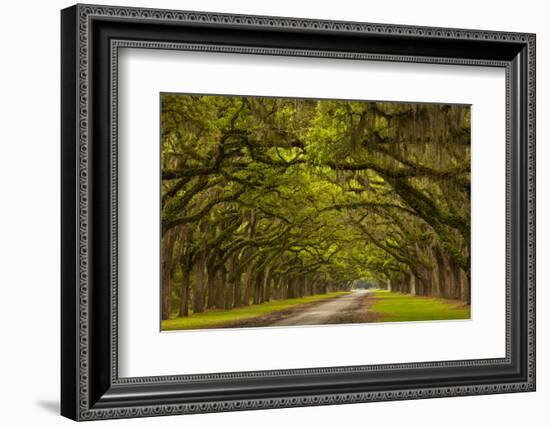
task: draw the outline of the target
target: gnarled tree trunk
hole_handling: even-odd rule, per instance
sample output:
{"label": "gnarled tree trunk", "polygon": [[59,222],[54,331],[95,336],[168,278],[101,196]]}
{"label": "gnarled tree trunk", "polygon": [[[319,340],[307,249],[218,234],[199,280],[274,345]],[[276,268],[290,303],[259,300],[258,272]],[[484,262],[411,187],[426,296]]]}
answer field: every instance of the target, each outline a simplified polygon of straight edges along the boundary
{"label": "gnarled tree trunk", "polygon": [[162,319],[169,319],[171,315],[172,301],[173,271],[174,246],[176,242],[176,238],[177,234],[173,228],[165,234],[162,255]]}

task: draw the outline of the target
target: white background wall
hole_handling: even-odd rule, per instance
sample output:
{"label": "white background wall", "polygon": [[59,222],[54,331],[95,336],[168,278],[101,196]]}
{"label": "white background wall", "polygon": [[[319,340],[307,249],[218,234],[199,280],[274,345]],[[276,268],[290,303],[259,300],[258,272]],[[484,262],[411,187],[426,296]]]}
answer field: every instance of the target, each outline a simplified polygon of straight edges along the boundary
{"label": "white background wall", "polygon": [[[2,4],[0,87],[0,186],[2,198],[0,209],[0,421],[4,425],[32,424],[69,424],[68,420],[58,416],[59,392],[59,175],[59,9],[71,5],[68,1],[54,0],[46,2],[31,1],[11,2]],[[550,127],[545,119],[550,113],[548,82],[550,75],[550,33],[544,1],[529,0],[521,1],[418,1],[284,0],[265,2],[249,0],[209,0],[113,1],[104,0],[105,4],[332,19],[404,24],[533,32],[537,33],[538,195],[538,391],[534,393],[320,407],[148,419],[118,420],[119,424],[136,424],[239,425],[315,423],[321,425],[366,423],[378,425],[473,425],[481,422],[502,425],[522,424],[527,421],[537,425],[547,424],[550,395],[550,314],[550,293],[546,286],[550,272],[549,200],[550,168],[545,164],[550,154],[547,143]]]}

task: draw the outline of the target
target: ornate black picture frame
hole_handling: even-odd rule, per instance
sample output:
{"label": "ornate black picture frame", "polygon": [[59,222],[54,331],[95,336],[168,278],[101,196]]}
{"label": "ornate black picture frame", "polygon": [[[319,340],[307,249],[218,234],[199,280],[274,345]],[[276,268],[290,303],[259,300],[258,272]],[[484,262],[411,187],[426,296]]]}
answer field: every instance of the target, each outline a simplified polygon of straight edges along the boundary
{"label": "ornate black picture frame", "polygon": [[[84,420],[241,410],[528,391],[535,391],[535,35],[528,34],[284,18],[83,5],[76,5],[61,12],[62,86],[62,185],[62,266],[61,301],[62,339],[61,414],[75,420]],[[502,358],[421,363],[351,366],[328,366],[321,368],[173,376],[122,378],[118,377],[117,328],[117,55],[120,47],[189,50],[370,60],[502,67],[506,72],[507,145],[506,280],[506,356]]]}

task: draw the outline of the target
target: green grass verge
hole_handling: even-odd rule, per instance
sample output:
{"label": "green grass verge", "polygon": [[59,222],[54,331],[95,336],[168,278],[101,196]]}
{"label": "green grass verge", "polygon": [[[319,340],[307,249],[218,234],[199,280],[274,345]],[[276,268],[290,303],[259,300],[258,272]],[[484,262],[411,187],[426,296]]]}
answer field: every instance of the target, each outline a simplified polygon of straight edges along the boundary
{"label": "green grass verge", "polygon": [[257,317],[274,312],[291,308],[309,303],[331,298],[350,293],[348,292],[333,292],[330,293],[291,299],[271,301],[261,304],[238,308],[226,311],[220,310],[206,312],[197,314],[191,313],[189,317],[182,317],[162,321],[161,329],[166,331],[171,330],[182,330],[201,329],[214,327],[218,328],[222,326],[226,323]]}
{"label": "green grass verge", "polygon": [[462,302],[453,301],[435,298],[414,296],[405,294],[391,292],[384,290],[376,290],[371,293],[375,303],[370,307],[370,312],[381,314],[379,321],[384,322],[418,321],[431,320],[470,319],[470,307]]}

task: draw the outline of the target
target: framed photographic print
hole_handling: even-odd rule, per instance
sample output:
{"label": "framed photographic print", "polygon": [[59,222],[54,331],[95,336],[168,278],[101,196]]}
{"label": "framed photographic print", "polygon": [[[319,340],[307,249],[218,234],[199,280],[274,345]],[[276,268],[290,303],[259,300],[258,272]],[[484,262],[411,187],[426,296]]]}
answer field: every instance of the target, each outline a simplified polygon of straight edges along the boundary
{"label": "framed photographic print", "polygon": [[62,414],[74,420],[84,420],[484,394],[535,391],[535,35],[529,34],[84,5],[76,5],[61,12],[62,40]]}

